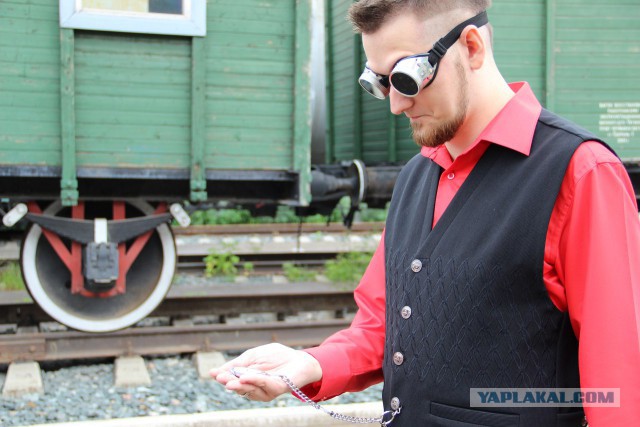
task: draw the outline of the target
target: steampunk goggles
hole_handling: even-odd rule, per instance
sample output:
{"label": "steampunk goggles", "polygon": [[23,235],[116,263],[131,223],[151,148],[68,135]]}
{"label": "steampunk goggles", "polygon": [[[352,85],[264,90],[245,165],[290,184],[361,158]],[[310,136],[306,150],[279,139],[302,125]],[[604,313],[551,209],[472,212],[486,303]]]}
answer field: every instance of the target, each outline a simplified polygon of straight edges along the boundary
{"label": "steampunk goggles", "polygon": [[433,45],[432,49],[425,53],[405,57],[396,62],[393,67],[390,75],[381,75],[376,73],[366,65],[364,70],[359,79],[359,83],[363,89],[378,99],[384,99],[388,96],[391,86],[404,96],[413,97],[417,96],[420,90],[432,83],[438,73],[438,64],[451,46],[457,41],[465,27],[469,25],[483,26],[488,23],[487,13],[485,11],[461,23]]}

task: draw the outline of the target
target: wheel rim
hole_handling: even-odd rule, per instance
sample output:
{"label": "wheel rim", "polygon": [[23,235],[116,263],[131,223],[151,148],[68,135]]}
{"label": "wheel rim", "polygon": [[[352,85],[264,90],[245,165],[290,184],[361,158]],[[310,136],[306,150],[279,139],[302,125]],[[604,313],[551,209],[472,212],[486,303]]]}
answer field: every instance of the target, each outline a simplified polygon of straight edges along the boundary
{"label": "wheel rim", "polygon": [[[89,298],[71,293],[66,284],[70,279],[70,274],[42,234],[42,229],[34,223],[24,237],[21,254],[21,263],[25,284],[32,297],[44,311],[57,321],[74,329],[89,332],[109,332],[125,328],[134,324],[150,314],[162,301],[170,288],[176,265],[176,251],[172,231],[165,223],[157,228],[127,274],[127,292],[110,298]],[[153,214],[153,208],[147,203],[142,201],[127,201],[127,207],[145,215]],[[43,213],[53,215],[62,212],[63,208],[59,201],[46,208]]]}

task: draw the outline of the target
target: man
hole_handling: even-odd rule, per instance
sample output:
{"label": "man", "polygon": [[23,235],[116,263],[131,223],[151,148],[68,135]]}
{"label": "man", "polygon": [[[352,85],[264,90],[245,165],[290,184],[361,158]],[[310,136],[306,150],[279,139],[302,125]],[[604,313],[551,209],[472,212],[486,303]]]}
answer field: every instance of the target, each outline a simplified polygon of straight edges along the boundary
{"label": "man", "polygon": [[406,165],[396,183],[384,236],[354,296],[360,308],[350,328],[334,335],[318,347],[301,352],[276,344],[251,349],[211,374],[228,389],[255,400],[266,401],[290,390],[278,377],[250,373],[237,378],[228,372],[233,367],[247,367],[287,376],[316,402],[384,380],[384,409],[396,413],[392,426],[584,426],[582,407],[471,407],[471,388],[515,389],[619,388],[620,407],[584,407],[590,426],[636,426],[640,421],[640,347],[638,335],[640,312],[640,225],[634,193],[623,165],[607,147],[586,131],[542,109],[526,83],[507,85],[495,64],[491,44],[491,30],[483,13],[490,5],[490,0],[425,1],[363,0],[352,5],[348,16],[361,34],[368,62],[360,84],[376,97],[389,96],[391,112],[408,116],[421,152]]}

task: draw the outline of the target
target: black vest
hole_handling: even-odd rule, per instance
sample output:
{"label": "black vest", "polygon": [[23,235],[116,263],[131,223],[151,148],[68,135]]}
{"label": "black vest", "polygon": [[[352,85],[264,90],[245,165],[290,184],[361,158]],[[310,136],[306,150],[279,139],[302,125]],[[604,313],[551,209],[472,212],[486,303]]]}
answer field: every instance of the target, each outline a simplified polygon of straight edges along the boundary
{"label": "black vest", "polygon": [[470,408],[470,388],[579,388],[577,342],[567,315],[553,306],[543,281],[543,258],[548,224],[568,164],[576,148],[585,140],[599,140],[594,135],[543,109],[537,124],[529,157],[498,145],[490,146],[459,190],[434,228],[432,224],[436,192],[442,169],[430,159],[417,154],[403,169],[396,183],[386,225],[385,242],[386,284],[386,338],[383,368],[385,382],[383,398],[386,411],[399,402],[402,410],[391,426],[419,426],[462,427],[482,426],[557,427],[580,426],[583,416],[582,408],[528,407]]}

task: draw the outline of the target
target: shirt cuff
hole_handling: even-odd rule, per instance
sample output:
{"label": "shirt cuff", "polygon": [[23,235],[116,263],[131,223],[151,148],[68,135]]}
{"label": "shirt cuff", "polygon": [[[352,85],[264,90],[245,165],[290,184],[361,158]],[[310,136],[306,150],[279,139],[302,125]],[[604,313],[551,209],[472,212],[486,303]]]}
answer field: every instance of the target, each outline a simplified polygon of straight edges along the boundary
{"label": "shirt cuff", "polygon": [[330,399],[343,393],[352,376],[350,369],[349,359],[339,346],[330,344],[323,344],[322,346],[310,348],[304,350],[318,360],[321,367],[323,376],[321,380],[306,386],[301,389],[310,399],[317,402]]}

